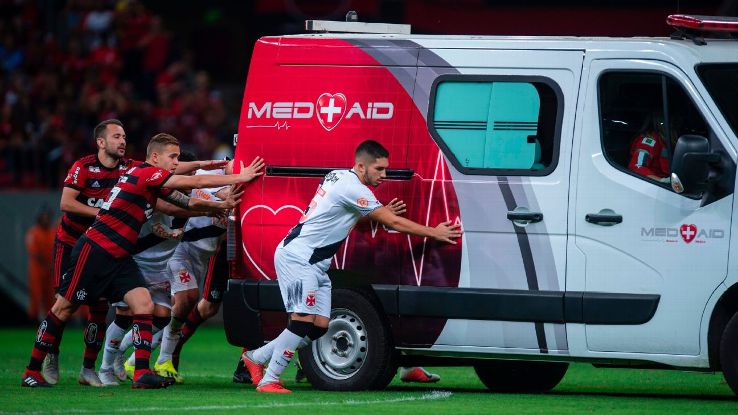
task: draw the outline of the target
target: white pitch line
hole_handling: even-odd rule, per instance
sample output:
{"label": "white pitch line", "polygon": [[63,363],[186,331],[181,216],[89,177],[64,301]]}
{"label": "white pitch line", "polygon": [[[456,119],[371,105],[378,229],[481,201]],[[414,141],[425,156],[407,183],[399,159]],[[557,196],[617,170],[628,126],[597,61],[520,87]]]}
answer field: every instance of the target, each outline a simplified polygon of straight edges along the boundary
{"label": "white pitch line", "polygon": [[[283,408],[309,406],[311,407],[320,406],[327,406],[348,405],[353,406],[383,404],[417,401],[423,401],[447,399],[452,396],[452,392],[448,391],[432,391],[432,392],[417,396],[406,396],[388,399],[364,400],[356,400],[352,399],[335,402],[300,402],[280,403],[229,405],[215,405],[184,407],[153,407],[105,409],[105,414],[114,413],[130,413],[162,411],[168,412],[197,411],[226,410]],[[63,411],[25,412],[32,414],[46,414],[67,413],[70,411],[67,410]],[[92,410],[74,409],[73,413],[100,413],[102,410]],[[0,411],[0,414],[7,413]]]}

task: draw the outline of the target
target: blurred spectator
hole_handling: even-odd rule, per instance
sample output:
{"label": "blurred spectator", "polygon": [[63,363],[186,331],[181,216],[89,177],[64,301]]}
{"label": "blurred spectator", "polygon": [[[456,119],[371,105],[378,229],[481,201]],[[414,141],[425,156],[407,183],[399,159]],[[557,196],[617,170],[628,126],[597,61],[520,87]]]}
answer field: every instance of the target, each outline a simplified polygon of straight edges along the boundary
{"label": "blurred spectator", "polygon": [[88,133],[102,119],[119,118],[127,125],[129,156],[143,159],[147,139],[159,131],[176,135],[187,149],[195,150],[209,158],[219,145],[230,142],[233,132],[226,128],[226,112],[219,92],[212,88],[208,74],[193,67],[194,57],[189,49],[174,46],[174,41],[160,17],[150,12],[138,0],[68,0],[62,3],[52,1],[18,0],[7,2],[0,1],[0,187],[55,188],[60,186],[62,176],[73,160],[90,151],[92,143]]}
{"label": "blurred spectator", "polygon": [[53,294],[51,286],[52,270],[52,250],[56,231],[52,223],[52,214],[49,208],[45,206],[40,210],[35,223],[26,233],[25,240],[29,260],[28,267],[28,277],[29,297],[28,318],[35,320],[42,320],[53,304]]}

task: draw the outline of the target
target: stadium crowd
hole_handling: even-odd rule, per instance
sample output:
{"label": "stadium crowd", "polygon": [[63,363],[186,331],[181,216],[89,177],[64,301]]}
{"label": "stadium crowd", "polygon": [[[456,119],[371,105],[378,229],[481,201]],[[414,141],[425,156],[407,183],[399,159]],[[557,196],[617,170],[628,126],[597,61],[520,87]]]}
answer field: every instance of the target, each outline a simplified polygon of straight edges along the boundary
{"label": "stadium crowd", "polygon": [[0,0],[0,188],[59,188],[69,166],[82,155],[90,152],[94,146],[89,132],[103,119],[118,118],[125,124],[128,135],[128,155],[143,160],[147,139],[157,132],[165,131],[178,137],[184,149],[195,150],[202,158],[209,159],[220,144],[230,142],[233,131],[227,125],[224,104],[220,93],[212,87],[209,74],[194,67],[194,53],[163,27],[162,19],[136,0],[68,0],[64,2],[37,0]]}

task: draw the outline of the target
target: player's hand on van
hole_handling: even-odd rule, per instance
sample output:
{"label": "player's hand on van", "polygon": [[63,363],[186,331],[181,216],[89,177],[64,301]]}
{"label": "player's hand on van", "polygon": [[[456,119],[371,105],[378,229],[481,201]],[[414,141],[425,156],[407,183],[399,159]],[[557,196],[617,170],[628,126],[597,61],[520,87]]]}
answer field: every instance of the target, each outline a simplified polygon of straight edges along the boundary
{"label": "player's hand on van", "polygon": [[403,214],[407,211],[405,202],[396,198],[393,198],[386,206],[393,214],[398,216]]}
{"label": "player's hand on van", "polygon": [[235,185],[231,187],[231,188],[227,196],[223,201],[224,207],[227,209],[232,209],[236,207],[240,202],[242,196],[244,192],[243,187],[239,185]]}
{"label": "player's hand on van", "polygon": [[265,167],[265,163],[263,158],[257,156],[248,166],[244,166],[244,162],[240,161],[240,168],[239,173],[235,175],[240,177],[239,182],[248,182],[259,176],[263,174],[261,170]]}
{"label": "player's hand on van", "polygon": [[456,245],[457,243],[453,240],[458,238],[462,236],[461,224],[452,224],[452,221],[446,221],[438,224],[434,229],[434,233],[433,238],[439,241],[445,242]]}

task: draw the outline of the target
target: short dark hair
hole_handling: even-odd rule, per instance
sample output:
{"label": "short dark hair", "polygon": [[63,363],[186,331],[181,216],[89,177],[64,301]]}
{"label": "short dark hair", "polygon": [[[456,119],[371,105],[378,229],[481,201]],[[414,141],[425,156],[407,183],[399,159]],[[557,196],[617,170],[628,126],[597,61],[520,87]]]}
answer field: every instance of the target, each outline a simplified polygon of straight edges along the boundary
{"label": "short dark hair", "polygon": [[95,140],[99,137],[103,137],[108,125],[117,125],[123,127],[122,122],[117,119],[109,119],[103,121],[96,126],[93,131],[93,139]]}
{"label": "short dark hair", "polygon": [[364,155],[367,155],[371,157],[373,161],[380,158],[388,158],[389,154],[388,150],[386,148],[376,141],[368,139],[362,142],[356,149],[355,154],[355,158],[359,159],[358,158]]}
{"label": "short dark hair", "polygon": [[165,146],[169,145],[173,145],[180,146],[179,141],[173,136],[169,134],[165,133],[159,133],[152,137],[147,147],[147,157],[151,156],[152,153],[161,151]]}
{"label": "short dark hair", "polygon": [[195,153],[191,151],[186,150],[182,150],[184,151],[181,151],[178,160],[187,162],[194,161],[198,160],[198,159]]}

